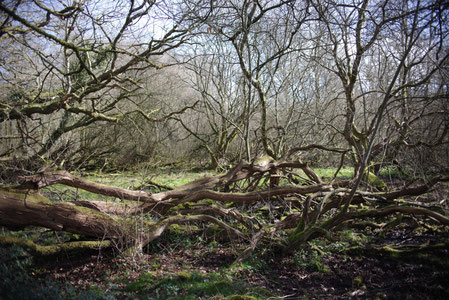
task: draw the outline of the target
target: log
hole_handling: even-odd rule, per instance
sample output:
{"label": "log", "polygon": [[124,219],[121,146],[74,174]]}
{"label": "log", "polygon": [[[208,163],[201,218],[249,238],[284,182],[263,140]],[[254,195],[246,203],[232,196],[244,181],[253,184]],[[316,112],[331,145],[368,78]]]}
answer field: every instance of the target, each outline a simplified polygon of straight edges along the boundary
{"label": "log", "polygon": [[51,245],[42,246],[35,243],[31,240],[26,239],[22,239],[15,237],[4,236],[0,236],[0,244],[5,245],[19,245],[26,248],[34,254],[41,256],[51,256],[70,251],[89,250],[96,250],[102,248],[107,248],[111,246],[111,242],[109,240],[99,241],[75,241],[57,244]]}
{"label": "log", "polygon": [[119,220],[94,209],[78,206],[69,202],[53,202],[35,191],[29,190],[19,190],[4,188],[0,188],[0,225],[23,227],[32,225],[44,227],[58,231],[63,231],[101,238],[113,238],[122,232],[123,226]]}

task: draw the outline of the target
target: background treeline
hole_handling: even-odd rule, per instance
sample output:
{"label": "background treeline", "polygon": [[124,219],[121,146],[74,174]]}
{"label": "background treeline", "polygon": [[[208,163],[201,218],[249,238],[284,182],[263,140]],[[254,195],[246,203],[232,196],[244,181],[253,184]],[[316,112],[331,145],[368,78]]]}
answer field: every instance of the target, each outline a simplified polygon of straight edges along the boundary
{"label": "background treeline", "polygon": [[358,169],[365,157],[367,166],[375,172],[388,165],[420,176],[449,169],[449,116],[448,85],[449,81],[448,4],[443,1],[266,1],[194,0],[172,1],[115,1],[113,6],[107,1],[62,1],[9,1],[0,3],[0,157],[4,181],[11,177],[11,173],[35,172],[46,166],[68,169],[97,169],[108,170],[172,164],[225,169],[243,159],[250,161],[267,154],[277,160],[296,150],[298,158],[314,166],[337,166],[342,162]]}

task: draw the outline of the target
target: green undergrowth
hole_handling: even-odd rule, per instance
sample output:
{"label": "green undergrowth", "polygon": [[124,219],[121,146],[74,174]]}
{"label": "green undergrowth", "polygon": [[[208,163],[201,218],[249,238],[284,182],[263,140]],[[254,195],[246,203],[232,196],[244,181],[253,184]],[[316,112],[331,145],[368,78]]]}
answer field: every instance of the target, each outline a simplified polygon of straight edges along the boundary
{"label": "green undergrowth", "polygon": [[225,233],[223,229],[215,225],[203,225],[199,224],[195,225],[181,225],[175,224],[170,226],[156,242],[148,244],[145,249],[146,252],[151,253],[157,253],[161,251],[168,251],[178,249],[183,249],[187,251],[190,249],[195,249],[199,247],[202,247],[207,250],[216,250],[214,246],[220,245],[232,249],[234,248],[231,238]]}
{"label": "green undergrowth", "polygon": [[242,272],[250,274],[260,273],[271,274],[271,267],[276,265],[280,260],[285,259],[289,260],[293,268],[307,272],[330,273],[330,268],[326,264],[326,259],[336,254],[345,254],[345,250],[349,247],[356,246],[361,246],[369,240],[363,233],[350,230],[345,230],[338,235],[334,241],[330,241],[324,238],[317,238],[311,241],[305,243],[291,253],[287,254],[278,246],[270,247],[270,245],[261,245],[254,254],[239,264],[233,264],[229,269],[231,274],[236,275]]}
{"label": "green undergrowth", "polygon": [[331,271],[325,262],[325,258],[331,257],[332,255],[339,254],[345,254],[346,249],[353,247],[361,247],[370,241],[370,238],[361,232],[350,230],[344,230],[335,235],[335,240],[330,241],[325,238],[318,238],[304,244],[300,247],[292,254],[293,264],[299,268],[309,272],[329,273]]}
{"label": "green undergrowth", "polygon": [[[235,299],[276,299],[276,290],[269,290],[251,278],[264,278],[271,281],[284,280],[280,277],[278,267],[281,262],[286,268],[303,276],[311,274],[317,278],[333,276],[335,272],[335,258],[350,263],[354,256],[363,257],[368,253],[362,251],[354,255],[346,250],[356,248],[362,249],[375,241],[364,231],[353,229],[344,229],[332,235],[332,240],[317,238],[302,245],[292,253],[287,255],[276,245],[265,239],[254,254],[240,264],[232,264],[233,258],[237,258],[242,250],[241,244],[221,241],[219,230],[203,231],[201,225],[171,226],[156,243],[152,243],[151,249],[147,249],[151,259],[136,267],[131,267],[128,261],[118,268],[122,271],[106,278],[101,286],[92,285],[85,291],[51,280],[39,280],[29,275],[31,271],[38,272],[32,267],[32,260],[25,249],[16,246],[0,249],[0,299]],[[225,262],[216,268],[204,263],[210,257],[216,259],[229,258],[229,262]],[[433,261],[423,257],[419,260],[447,268],[447,259]],[[29,231],[28,237],[40,235],[35,231]],[[388,259],[404,259],[401,257],[389,256]],[[199,266],[190,262],[200,262]],[[229,251],[233,246],[235,251]],[[224,252],[228,255],[218,255]],[[439,259],[433,254],[433,259]],[[427,253],[420,253],[422,257]],[[359,277],[355,277],[356,284]],[[39,298],[32,298],[36,294]],[[137,268],[139,273],[134,272]],[[3,296],[7,292],[7,297]]]}
{"label": "green undergrowth", "polygon": [[404,179],[409,177],[408,174],[404,173],[403,171],[399,169],[395,166],[386,166],[382,168],[381,168],[378,175],[383,178],[392,178],[390,179],[399,178],[404,178]]}
{"label": "green undergrowth", "polygon": [[[377,179],[396,179],[400,178],[401,179],[406,179],[411,177],[408,173],[413,173],[411,172],[407,172],[395,166],[383,166],[379,171],[377,175]],[[333,178],[337,169],[337,168],[328,167],[330,168],[311,168],[319,177],[327,179]],[[352,167],[347,166],[340,169],[337,175],[338,178],[347,179],[351,179],[354,173]]]}
{"label": "green undergrowth", "polygon": [[[319,177],[324,178],[332,178],[337,170],[337,168],[312,168],[312,169]],[[346,178],[348,179],[353,177],[354,172],[352,167],[344,167],[339,170],[337,177]]]}
{"label": "green undergrowth", "polygon": [[159,276],[153,272],[144,273],[135,281],[127,284],[125,290],[125,295],[129,295],[136,296],[140,299],[199,299],[204,298],[209,299],[213,298],[218,299],[224,299],[221,297],[231,297],[228,299],[266,299],[269,295],[261,289],[253,289],[243,281],[233,278],[222,273],[210,273],[204,274],[197,272],[179,272],[173,275]]}

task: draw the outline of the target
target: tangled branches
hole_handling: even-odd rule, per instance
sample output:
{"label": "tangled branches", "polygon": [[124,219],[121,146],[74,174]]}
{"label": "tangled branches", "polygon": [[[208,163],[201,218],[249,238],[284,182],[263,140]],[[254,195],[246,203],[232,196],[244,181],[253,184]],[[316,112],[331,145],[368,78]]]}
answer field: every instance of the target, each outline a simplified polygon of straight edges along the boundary
{"label": "tangled branches", "polygon": [[[65,172],[55,172],[23,177],[20,185],[13,187],[5,187],[0,190],[0,214],[2,225],[13,227],[33,225],[113,240],[127,235],[132,242],[127,247],[142,248],[162,235],[164,231],[172,225],[199,222],[215,224],[230,236],[248,245],[237,261],[247,258],[264,239],[273,237],[278,232],[287,233],[288,238],[283,243],[286,253],[321,235],[332,240],[336,233],[343,226],[361,221],[374,220],[398,214],[403,215],[420,216],[444,226],[449,226],[449,219],[442,208],[426,206],[403,201],[401,197],[426,193],[438,182],[449,181],[449,177],[436,177],[429,181],[416,186],[390,191],[357,190],[347,211],[344,207],[351,192],[351,180],[325,182],[305,164],[299,161],[278,161],[270,160],[252,164],[241,162],[226,174],[207,177],[189,183],[175,189],[154,194],[143,191],[132,190],[98,184]],[[53,202],[39,194],[39,190],[55,184],[61,184],[82,189],[93,193],[121,199],[121,203],[98,201]],[[269,216],[261,217],[253,213],[262,207],[268,207]],[[139,227],[128,219],[136,216],[143,217]],[[298,169],[303,171],[303,178],[297,175]]]}

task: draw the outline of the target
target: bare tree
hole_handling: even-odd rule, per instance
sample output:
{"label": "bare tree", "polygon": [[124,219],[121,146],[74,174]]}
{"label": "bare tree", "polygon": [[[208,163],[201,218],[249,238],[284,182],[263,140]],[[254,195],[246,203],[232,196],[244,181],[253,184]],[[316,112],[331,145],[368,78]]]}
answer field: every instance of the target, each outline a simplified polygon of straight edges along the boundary
{"label": "bare tree", "polygon": [[23,143],[31,146],[26,151],[33,161],[47,154],[65,134],[97,122],[119,123],[128,116],[137,114],[149,121],[157,121],[158,117],[152,113],[159,107],[142,109],[133,98],[141,88],[146,77],[141,75],[148,69],[159,69],[168,67],[157,58],[183,45],[194,35],[197,27],[204,21],[211,9],[208,1],[174,2],[168,1],[117,1],[112,5],[100,1],[66,2],[16,1],[0,4],[2,16],[0,32],[2,40],[2,52],[7,53],[2,61],[2,83],[9,85],[2,101],[0,116],[0,123],[16,124],[17,129],[26,139]]}
{"label": "bare tree", "polygon": [[[236,138],[240,136],[240,145],[245,146],[247,159],[251,158],[250,141],[246,130],[248,119],[254,115],[254,105],[252,100],[254,96],[238,65],[234,64],[236,58],[230,45],[219,36],[215,34],[210,33],[202,38],[203,45],[193,51],[193,59],[185,66],[192,74],[188,82],[197,92],[201,100],[200,104],[196,109],[198,114],[194,116],[185,115],[177,119],[186,131],[199,141],[210,157],[210,167],[216,169],[227,156],[229,148]],[[242,157],[242,148],[240,147],[238,157]]]}
{"label": "bare tree", "polygon": [[[309,6],[307,1],[302,5],[297,4],[293,1],[283,1],[274,4],[269,1],[243,1],[238,3],[233,3],[222,10],[223,18],[211,24],[212,30],[225,37],[232,45],[238,59],[237,61],[245,77],[257,94],[257,100],[260,113],[260,139],[265,153],[274,158],[279,157],[280,153],[276,153],[269,141],[268,134],[269,129],[268,122],[268,114],[270,103],[274,102],[276,85],[283,84],[276,81],[276,77],[285,56],[294,51],[293,46],[309,14]],[[249,131],[249,125],[246,130]]]}
{"label": "bare tree", "polygon": [[[324,46],[334,65],[329,69],[339,77],[345,97],[345,114],[344,137],[353,150],[352,158],[355,165],[355,177],[363,171],[365,165],[369,165],[377,151],[373,152],[372,149],[377,142],[376,137],[386,108],[397,98],[403,98],[405,90],[426,84],[448,59],[447,53],[441,53],[442,41],[447,36],[447,29],[435,30],[433,26],[439,17],[437,15],[443,8],[438,4],[422,3],[418,2],[410,4],[386,1],[372,2],[366,0],[359,3],[347,4],[317,2],[313,4],[328,32],[329,43]],[[379,66],[376,73],[378,81],[372,79],[373,64]],[[374,148],[381,149],[380,144]],[[403,47],[397,47],[401,42]],[[412,76],[404,75],[416,73]],[[432,65],[426,64],[431,61]]]}

